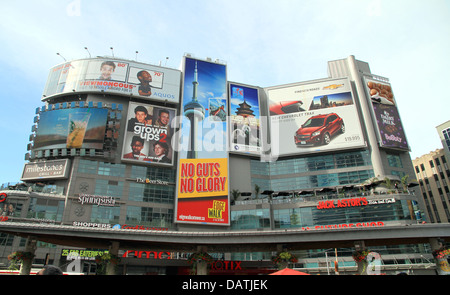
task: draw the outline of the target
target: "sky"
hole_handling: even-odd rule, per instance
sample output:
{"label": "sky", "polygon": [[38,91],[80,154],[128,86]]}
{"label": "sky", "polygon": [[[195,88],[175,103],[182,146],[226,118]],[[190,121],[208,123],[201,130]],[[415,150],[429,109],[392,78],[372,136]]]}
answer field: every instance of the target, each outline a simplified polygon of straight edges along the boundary
{"label": "sky", "polygon": [[208,58],[219,59],[227,64],[227,77],[229,81],[264,87],[327,78],[327,62],[354,55],[357,60],[368,62],[372,73],[390,79],[410,147],[412,159],[442,147],[435,127],[450,120],[448,99],[445,90],[450,82],[450,0],[276,0],[195,0],[191,1],[173,0],[43,0],[37,1],[23,0],[19,1],[2,1],[0,25],[0,78],[2,108],[0,108],[0,184],[20,180],[36,108],[43,105],[41,99],[50,68],[67,60],[98,56],[112,56],[179,68],[183,57],[187,52],[200,59]]}

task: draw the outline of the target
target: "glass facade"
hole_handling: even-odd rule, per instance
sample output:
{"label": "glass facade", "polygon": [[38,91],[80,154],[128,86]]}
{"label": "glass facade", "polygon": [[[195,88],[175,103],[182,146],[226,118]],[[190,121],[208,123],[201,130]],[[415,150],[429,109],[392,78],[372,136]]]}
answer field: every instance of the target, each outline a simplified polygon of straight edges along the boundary
{"label": "glass facade", "polygon": [[406,200],[398,200],[394,203],[386,204],[382,204],[360,207],[335,208],[323,210],[320,210],[315,207],[311,207],[295,208],[274,210],[274,224],[275,228],[295,228],[308,227],[313,228],[318,225],[327,225],[382,221],[383,222],[401,220],[413,220],[410,211],[410,201]]}
{"label": "glass facade", "polygon": [[[30,202],[26,218],[41,219],[51,220],[58,221],[62,221],[62,218],[64,210],[64,200],[56,200],[41,198],[31,197]],[[20,214],[16,215],[20,217]]]}
{"label": "glass facade", "polygon": [[[131,201],[143,204],[140,206],[133,202],[133,206],[126,206],[126,213],[125,222],[130,225],[139,225],[169,228],[173,227],[173,211],[172,207],[175,201],[175,170],[170,168],[137,166],[133,166],[129,165],[131,169],[127,170],[127,165],[80,159],[77,172],[101,176],[95,180],[95,188],[94,190],[96,195],[109,196],[125,201]],[[120,223],[120,207],[104,207],[93,206],[91,218],[91,222],[115,224]],[[146,180],[162,180],[165,184],[146,183]],[[170,208],[160,208],[161,205],[155,204],[164,204]]]}
{"label": "glass facade", "polygon": [[231,229],[270,229],[270,214],[269,209],[252,209],[254,210],[249,210],[231,211]]}
{"label": "glass facade", "polygon": [[[263,162],[255,160],[251,160],[252,187],[258,185],[262,190],[285,191],[291,191],[323,187],[344,185],[361,183],[374,176],[373,169],[362,169],[371,165],[370,155],[368,151],[357,151],[359,152],[338,153],[330,155],[325,155],[305,157],[283,160],[279,160],[275,162]],[[349,171],[345,168],[358,168],[362,168]]]}

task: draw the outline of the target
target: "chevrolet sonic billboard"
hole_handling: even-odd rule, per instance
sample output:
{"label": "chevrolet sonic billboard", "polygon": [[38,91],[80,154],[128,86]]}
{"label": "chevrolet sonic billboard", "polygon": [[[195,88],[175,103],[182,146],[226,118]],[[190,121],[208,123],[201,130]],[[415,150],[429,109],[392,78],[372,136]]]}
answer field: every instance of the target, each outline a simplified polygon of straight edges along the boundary
{"label": "chevrolet sonic billboard", "polygon": [[44,98],[59,94],[75,92],[103,92],[129,96],[136,96],[145,99],[178,103],[179,101],[180,82],[181,72],[178,70],[160,67],[124,60],[100,58],[93,59],[77,60],[65,63],[52,68],[50,71],[46,86],[43,93]]}
{"label": "chevrolet sonic billboard", "polygon": [[305,154],[358,147],[365,147],[365,142],[359,117],[352,93],[350,81],[346,78],[342,78],[309,83],[268,88],[267,93],[269,101],[268,105],[270,114],[271,146],[273,156],[284,155]]}

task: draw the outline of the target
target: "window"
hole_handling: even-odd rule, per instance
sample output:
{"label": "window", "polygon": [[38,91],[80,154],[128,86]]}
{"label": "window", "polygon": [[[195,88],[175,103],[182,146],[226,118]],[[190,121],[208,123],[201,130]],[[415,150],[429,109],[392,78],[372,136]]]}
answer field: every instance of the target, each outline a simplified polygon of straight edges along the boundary
{"label": "window", "polygon": [[173,209],[161,208],[144,207],[132,206],[128,206],[127,208],[126,223],[129,225],[137,225],[152,226],[157,227],[168,228],[172,227],[173,213]]}
{"label": "window", "polygon": [[31,198],[30,204],[27,215],[27,218],[45,219],[58,221],[62,221],[62,217],[64,209],[64,201],[60,200],[56,200],[41,198]]}
{"label": "window", "polygon": [[123,182],[118,181],[114,181],[98,179],[96,181],[95,194],[97,195],[114,197],[119,198],[121,198],[123,191]]}
{"label": "window", "polygon": [[96,174],[97,174],[97,166],[98,162],[96,161],[85,160],[81,159],[79,162],[78,171],[79,173]]}
{"label": "window", "polygon": [[102,223],[116,224],[119,223],[120,209],[120,207],[116,207],[96,206],[92,206],[91,221],[91,222]]}
{"label": "window", "polygon": [[123,177],[125,176],[125,168],[126,166],[122,164],[116,164],[105,162],[99,162],[98,173],[100,175],[110,176]]}
{"label": "window", "polygon": [[399,155],[387,154],[387,159],[390,167],[403,168],[402,162],[400,157]]}

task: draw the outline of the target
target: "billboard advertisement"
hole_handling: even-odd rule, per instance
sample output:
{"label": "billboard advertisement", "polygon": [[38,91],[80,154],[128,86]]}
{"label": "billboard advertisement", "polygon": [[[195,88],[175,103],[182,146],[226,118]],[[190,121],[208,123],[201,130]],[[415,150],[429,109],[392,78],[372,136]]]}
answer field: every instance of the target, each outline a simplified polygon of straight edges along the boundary
{"label": "billboard advertisement", "polygon": [[378,129],[379,142],[381,147],[405,150],[410,150],[406,139],[406,135],[401,122],[395,98],[393,94],[391,85],[388,83],[378,81],[365,77],[365,82],[366,90],[372,106],[374,118],[375,118]]}
{"label": "billboard advertisement", "polygon": [[68,178],[69,168],[69,159],[61,159],[63,160],[58,160],[35,162],[31,162],[25,164],[21,179],[23,181],[31,180],[54,179],[63,179]]}
{"label": "billboard advertisement", "polygon": [[261,139],[262,131],[261,133],[260,114],[260,105],[258,89],[241,85],[230,83],[229,85],[230,107],[230,151],[241,152],[246,152],[250,153],[254,152],[259,153],[261,149],[262,140]]}
{"label": "billboard advertisement", "polygon": [[177,198],[175,222],[183,223],[229,225],[229,206],[228,163],[227,120],[228,114],[226,65],[184,57],[184,76],[181,125],[178,138],[180,142],[177,183]]}
{"label": "billboard advertisement", "polygon": [[108,111],[109,110],[100,108],[76,108],[72,109],[65,109],[53,110],[40,113],[35,139],[34,138],[33,150],[52,149],[80,148],[91,149],[102,149],[104,141]]}
{"label": "billboard advertisement", "polygon": [[130,102],[128,107],[126,131],[124,138],[124,142],[122,152],[122,160],[132,162],[139,164],[158,164],[170,166],[173,165],[174,157],[174,151],[172,147],[172,138],[174,134],[174,130],[171,126],[171,122],[176,116],[176,109],[135,102]]}
{"label": "billboard advertisement", "polygon": [[178,103],[179,99],[180,78],[182,74],[178,70],[160,67],[124,60],[100,58],[95,59],[77,60],[59,65],[51,69],[47,83],[43,93],[44,97],[65,93],[78,92],[105,92],[130,96],[137,96],[148,99]]}
{"label": "billboard advertisement", "polygon": [[304,84],[292,85],[267,89],[269,105],[272,156],[321,152],[366,146],[357,110],[352,93],[350,81],[346,78],[332,79]]}

